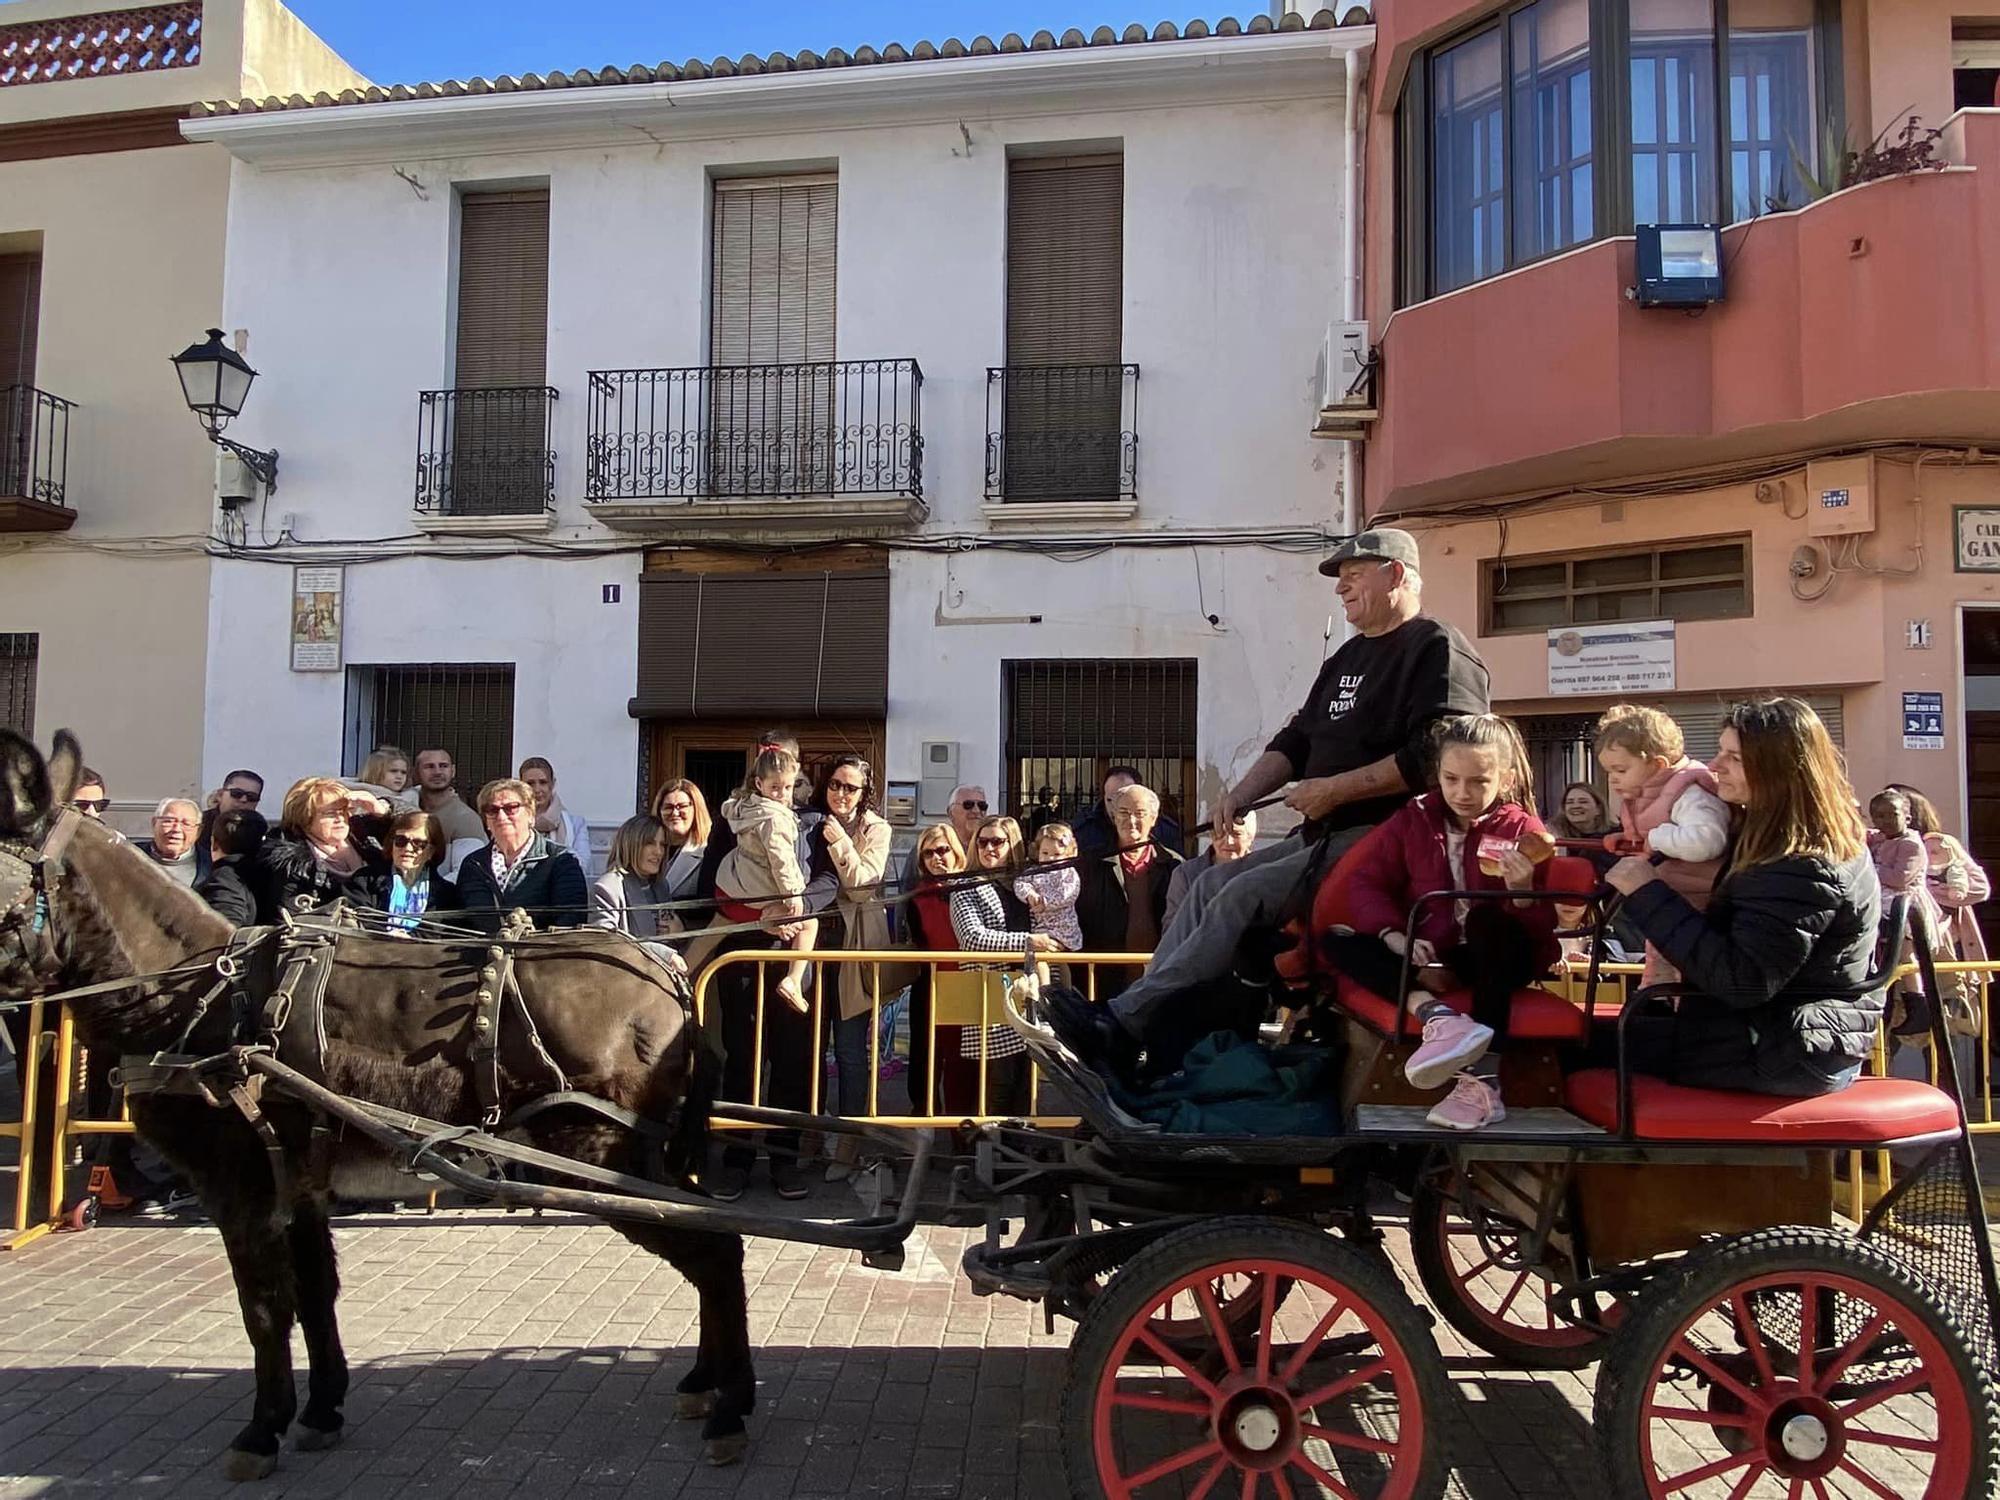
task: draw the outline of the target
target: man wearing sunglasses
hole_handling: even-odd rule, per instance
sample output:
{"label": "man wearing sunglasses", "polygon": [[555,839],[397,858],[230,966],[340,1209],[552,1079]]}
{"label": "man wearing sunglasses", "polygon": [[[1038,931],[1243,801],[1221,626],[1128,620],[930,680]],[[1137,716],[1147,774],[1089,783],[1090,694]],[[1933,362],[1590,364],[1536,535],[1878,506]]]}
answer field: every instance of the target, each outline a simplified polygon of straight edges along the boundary
{"label": "man wearing sunglasses", "polygon": [[80,779],[73,794],[70,805],[85,816],[101,822],[110,806],[110,800],[103,776],[86,766],[80,773]]}

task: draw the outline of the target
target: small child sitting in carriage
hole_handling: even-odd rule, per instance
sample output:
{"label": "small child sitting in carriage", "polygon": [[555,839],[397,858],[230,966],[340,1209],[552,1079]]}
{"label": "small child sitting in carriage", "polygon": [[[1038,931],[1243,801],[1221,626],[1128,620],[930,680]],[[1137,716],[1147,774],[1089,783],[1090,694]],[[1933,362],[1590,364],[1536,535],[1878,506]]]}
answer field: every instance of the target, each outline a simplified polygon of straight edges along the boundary
{"label": "small child sitting in carriage", "polygon": [[[1699,910],[1705,909],[1728,845],[1730,810],[1717,794],[1715,777],[1706,766],[1687,757],[1681,727],[1662,710],[1624,703],[1608,709],[1598,723],[1597,756],[1619,810],[1621,826],[1616,852],[1630,855],[1649,852],[1664,856],[1658,867],[1659,878]],[[1646,945],[1641,987],[1676,982],[1679,972],[1650,944]]]}
{"label": "small child sitting in carriage", "polygon": [[[1446,718],[1437,731],[1436,785],[1400,808],[1370,839],[1347,892],[1352,933],[1336,932],[1323,940],[1327,960],[1353,980],[1385,998],[1397,994],[1406,950],[1417,986],[1404,999],[1422,1029],[1422,1041],[1406,1064],[1405,1075],[1416,1088],[1435,1088],[1458,1075],[1452,1092],[1428,1113],[1431,1124],[1472,1131],[1504,1119],[1495,1049],[1504,1042],[1513,993],[1549,970],[1559,958],[1553,904],[1545,899],[1429,901],[1418,915],[1413,942],[1405,930],[1418,899],[1436,891],[1529,891],[1554,846],[1534,810],[1528,757],[1518,729],[1510,720],[1486,714]],[[1463,1015],[1441,996],[1462,988],[1471,990],[1471,1015]]]}
{"label": "small child sitting in carriage", "polygon": [[[742,788],[722,806],[722,815],[735,837],[735,845],[721,860],[715,876],[717,911],[710,926],[802,916],[805,877],[798,860],[799,822],[792,804],[793,783],[799,769],[798,756],[780,746],[761,746]],[[773,989],[792,1008],[803,1013],[808,1007],[803,988],[809,961],[801,956],[792,961]],[[691,945],[685,959],[689,973],[695,973],[720,944],[720,938],[704,936]],[[814,951],[818,922],[807,919],[787,946],[800,955]]]}

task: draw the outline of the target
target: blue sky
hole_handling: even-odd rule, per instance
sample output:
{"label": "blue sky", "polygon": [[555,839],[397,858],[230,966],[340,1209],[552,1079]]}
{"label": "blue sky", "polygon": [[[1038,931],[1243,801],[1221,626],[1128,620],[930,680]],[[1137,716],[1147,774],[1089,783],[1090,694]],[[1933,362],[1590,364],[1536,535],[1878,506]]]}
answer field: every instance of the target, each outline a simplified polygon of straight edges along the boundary
{"label": "blue sky", "polygon": [[1183,0],[1178,10],[1163,11],[1157,0],[816,0],[555,0],[310,0],[287,0],[291,8],[358,69],[379,83],[408,82],[668,60],[845,47],[988,35],[1079,27],[1087,32],[1100,25],[1154,24],[1170,12],[1178,24],[1197,15],[1212,20],[1231,12],[1245,18],[1266,8],[1264,0],[1239,0],[1202,9]]}

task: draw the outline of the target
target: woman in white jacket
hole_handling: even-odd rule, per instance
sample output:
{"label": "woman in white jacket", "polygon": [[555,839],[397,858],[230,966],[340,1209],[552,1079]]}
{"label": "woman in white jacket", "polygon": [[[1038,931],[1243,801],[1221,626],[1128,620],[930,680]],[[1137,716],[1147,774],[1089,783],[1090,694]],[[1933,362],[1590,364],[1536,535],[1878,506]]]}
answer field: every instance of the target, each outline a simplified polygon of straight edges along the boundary
{"label": "woman in white jacket", "polygon": [[[841,926],[841,948],[882,950],[890,945],[887,909],[879,904],[880,887],[890,854],[891,828],[872,808],[874,793],[870,763],[860,755],[842,754],[825,766],[811,806],[825,814],[819,829],[840,882],[835,907]],[[856,1118],[868,1113],[876,982],[872,966],[863,964],[838,964],[837,1013],[831,1023],[837,1066],[838,1113]],[[837,1183],[850,1175],[855,1159],[856,1138],[842,1135],[836,1142],[826,1180]]]}

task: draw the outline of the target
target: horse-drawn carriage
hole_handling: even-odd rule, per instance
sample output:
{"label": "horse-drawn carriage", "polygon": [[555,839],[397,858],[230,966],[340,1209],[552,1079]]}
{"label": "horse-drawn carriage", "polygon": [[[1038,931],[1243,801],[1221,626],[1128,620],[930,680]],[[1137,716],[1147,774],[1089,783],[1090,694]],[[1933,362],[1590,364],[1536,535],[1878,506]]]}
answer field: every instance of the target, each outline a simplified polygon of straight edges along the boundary
{"label": "horse-drawn carriage", "polygon": [[[485,1199],[590,1212],[675,1263],[701,1290],[702,1340],[676,1414],[703,1418],[712,1459],[741,1456],[753,1399],[738,1235],[774,1236],[854,1249],[889,1268],[918,1222],[984,1220],[963,1269],[978,1290],[1032,1299],[1076,1322],[1061,1439],[1074,1494],[1423,1497],[1442,1493],[1457,1408],[1427,1319],[1395,1273],[1378,1221],[1392,1188],[1408,1191],[1411,1247],[1425,1294],[1454,1329],[1501,1360],[1536,1368],[1600,1363],[1595,1429],[1612,1496],[1960,1499],[1993,1493],[2000,1466],[1994,1261],[1952,1052],[1940,1018],[1934,1043],[1945,1088],[1884,1077],[1802,1101],[1683,1088],[1614,1068],[1565,1071],[1574,1044],[1629,1017],[1531,990],[1517,994],[1504,1073],[1508,1120],[1472,1136],[1430,1129],[1398,1066],[1411,1042],[1401,1010],[1319,974],[1302,976],[1325,1045],[1337,1049],[1344,1131],[1308,1137],[1173,1135],[1139,1122],[1028,1001],[1008,997],[1009,1022],[1083,1117],[1073,1130],[999,1124],[907,1132],[711,1100],[713,1070],[665,973],[603,934],[420,942],[308,923],[233,936],[63,804],[78,756],[62,736],[49,767],[19,739],[0,742],[0,997],[79,989],[86,1042],[129,1053],[137,1123],[192,1171],[227,1240],[259,1356],[257,1407],[228,1458],[239,1478],[268,1474],[294,1410],[287,1335],[297,1316],[312,1364],[298,1442],[315,1447],[337,1438],[346,1383],[324,1209],[329,1184],[421,1172]],[[866,1133],[879,1154],[880,1212],[842,1224],[769,1216],[701,1194],[693,1145],[704,1114],[744,1124]],[[1900,1175],[1857,1226],[1836,1219],[1837,1167],[1860,1150],[1895,1154]],[[1319,887],[1309,928],[1339,918],[1340,869]],[[1574,869],[1551,885],[1595,886]]]}

